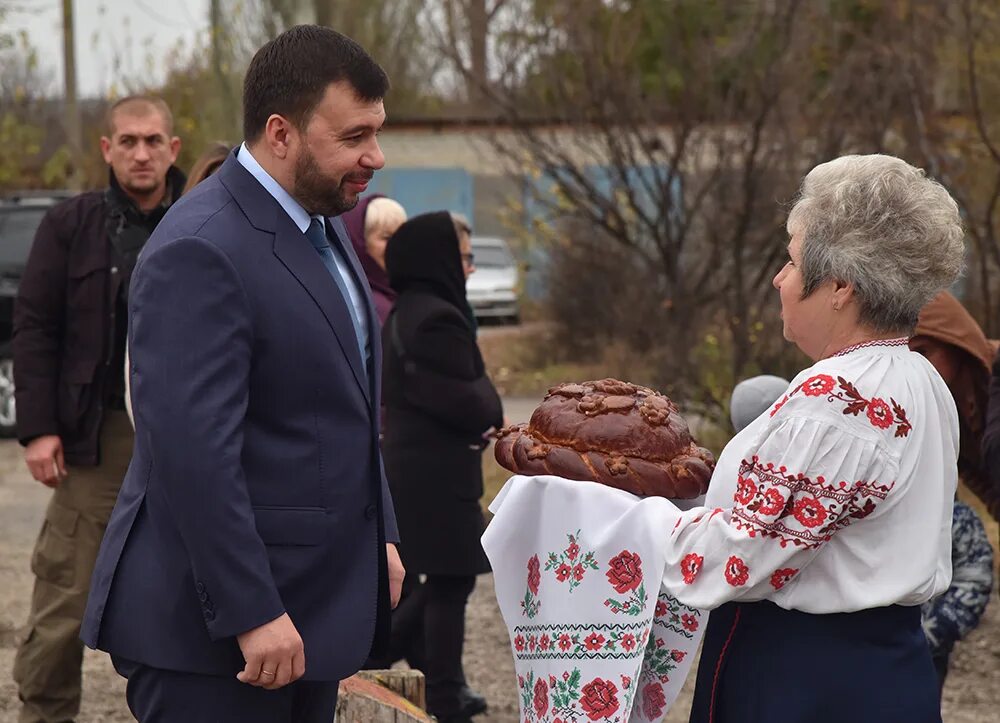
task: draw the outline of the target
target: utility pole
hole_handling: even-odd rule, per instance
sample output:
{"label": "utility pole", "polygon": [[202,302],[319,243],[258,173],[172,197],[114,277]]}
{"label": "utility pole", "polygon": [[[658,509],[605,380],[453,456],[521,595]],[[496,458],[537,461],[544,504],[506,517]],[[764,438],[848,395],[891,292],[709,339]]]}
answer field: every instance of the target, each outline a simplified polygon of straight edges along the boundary
{"label": "utility pole", "polygon": [[223,17],[222,0],[211,0],[210,4],[211,62],[214,76],[217,84],[222,107],[221,116],[225,128],[223,135],[227,137],[239,137],[241,130],[241,120],[242,116],[240,104],[235,100],[233,90],[228,73],[231,54],[226,36]]}
{"label": "utility pole", "polygon": [[82,166],[82,129],[77,90],[74,26],[73,11],[73,0],[62,0],[63,18],[64,85],[66,130],[69,143],[72,162],[72,171],[69,180],[71,190],[82,190],[83,181]]}

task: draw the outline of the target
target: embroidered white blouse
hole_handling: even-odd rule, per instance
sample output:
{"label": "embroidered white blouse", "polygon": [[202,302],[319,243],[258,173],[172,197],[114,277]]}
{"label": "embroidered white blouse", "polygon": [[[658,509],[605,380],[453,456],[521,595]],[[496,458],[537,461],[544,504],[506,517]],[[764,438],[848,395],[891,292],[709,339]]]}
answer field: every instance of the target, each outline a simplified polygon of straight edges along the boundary
{"label": "embroidered white blouse", "polygon": [[957,482],[958,424],[954,399],[933,366],[900,339],[854,346],[799,373],[779,402],[732,439],[719,458],[703,507],[679,513],[669,531],[663,587],[685,604],[708,610],[729,601],[769,599],[784,608],[813,613],[848,612],[891,604],[918,605],[946,589],[949,583],[952,505]]}
{"label": "embroidered white blouse", "polygon": [[710,610],[729,601],[770,599],[782,607],[813,613],[847,612],[892,604],[919,605],[949,585],[952,502],[957,482],[958,422],[953,397],[934,368],[902,339],[852,348],[814,365],[794,378],[782,399],[730,441],[719,460],[704,503],[638,497],[602,485],[547,476],[511,478],[490,506],[495,515],[482,540],[494,570],[497,599],[510,635],[517,672],[521,720],[603,718],[642,723],[663,721],[683,684]]}

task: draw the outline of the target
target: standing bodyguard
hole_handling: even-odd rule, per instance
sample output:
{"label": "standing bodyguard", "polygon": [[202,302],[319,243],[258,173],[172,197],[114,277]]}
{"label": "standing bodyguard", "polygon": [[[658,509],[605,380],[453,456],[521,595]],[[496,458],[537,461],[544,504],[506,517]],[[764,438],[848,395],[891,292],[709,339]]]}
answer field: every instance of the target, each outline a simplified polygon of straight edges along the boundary
{"label": "standing bodyguard", "polygon": [[259,49],[244,78],[244,142],[213,175],[180,200],[151,238],[135,271],[129,309],[130,381],[136,432],[135,451],[97,561],[82,636],[87,644],[107,651],[126,678],[128,705],[138,720],[329,723],[335,710],[338,681],[356,671],[387,631],[390,601],[397,600],[403,573],[395,547],[396,527],[378,445],[380,347],[377,320],[367,285],[342,223],[328,220],[353,207],[384,158],[375,137],[385,119],[382,100],[389,80],[361,46],[328,28],[299,25]]}
{"label": "standing bodyguard", "polygon": [[113,104],[107,116],[107,136],[101,138],[101,151],[110,168],[108,189],[81,194],[50,209],[38,229],[15,304],[13,344],[18,434],[32,476],[54,490],[31,561],[35,580],[27,637],[17,651],[13,671],[22,704],[21,723],[71,721],[80,706],[82,649],[79,633],[95,558],[132,451],[132,431],[125,414],[123,364],[125,346],[126,302],[131,273],[140,249],[185,184],[184,175],[173,165],[181,144],[173,135],[171,111],[161,99],[132,95]]}

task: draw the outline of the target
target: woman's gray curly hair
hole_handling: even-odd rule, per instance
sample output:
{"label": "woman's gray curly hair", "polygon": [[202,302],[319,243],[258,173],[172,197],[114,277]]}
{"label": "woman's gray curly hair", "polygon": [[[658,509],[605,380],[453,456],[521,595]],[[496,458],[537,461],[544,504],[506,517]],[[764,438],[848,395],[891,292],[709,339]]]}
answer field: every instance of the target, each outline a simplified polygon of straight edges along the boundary
{"label": "woman's gray curly hair", "polygon": [[801,272],[803,279],[803,298],[808,296],[822,283],[832,279],[852,284],[860,304],[860,322],[879,332],[911,332],[922,307],[939,291],[951,285],[963,271],[964,235],[958,207],[945,188],[918,169],[895,157],[877,154],[844,156],[815,167],[805,177],[787,223],[789,234],[801,233]]}

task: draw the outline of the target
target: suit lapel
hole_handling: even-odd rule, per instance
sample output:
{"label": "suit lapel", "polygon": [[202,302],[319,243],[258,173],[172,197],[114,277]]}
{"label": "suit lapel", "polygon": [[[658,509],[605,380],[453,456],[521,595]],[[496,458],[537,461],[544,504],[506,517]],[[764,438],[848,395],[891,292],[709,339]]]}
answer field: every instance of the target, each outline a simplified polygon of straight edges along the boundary
{"label": "suit lapel", "polygon": [[331,277],[318,254],[295,224],[284,214],[279,214],[275,232],[274,253],[284,266],[292,273],[313,299],[323,313],[351,367],[354,377],[371,403],[371,390],[355,336],[354,326],[348,307],[349,299],[343,298],[335,282]]}

